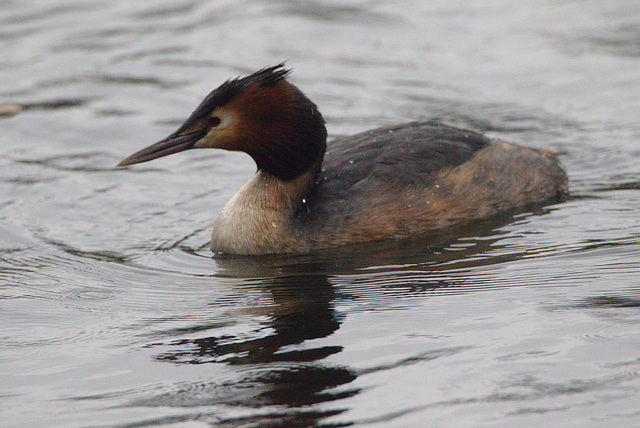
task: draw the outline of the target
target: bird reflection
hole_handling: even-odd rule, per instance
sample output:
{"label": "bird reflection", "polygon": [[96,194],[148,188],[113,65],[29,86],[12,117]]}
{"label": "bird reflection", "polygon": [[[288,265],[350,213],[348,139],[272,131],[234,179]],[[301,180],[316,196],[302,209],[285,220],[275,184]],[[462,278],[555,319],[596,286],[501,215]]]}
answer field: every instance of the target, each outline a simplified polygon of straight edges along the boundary
{"label": "bird reflection", "polygon": [[[209,336],[183,340],[173,344],[172,349],[157,356],[157,360],[182,364],[199,364],[211,362],[262,367],[261,369],[249,372],[242,381],[218,386],[226,390],[228,394],[215,394],[217,403],[249,406],[282,405],[297,407],[333,400],[356,394],[357,390],[349,390],[334,394],[326,391],[332,388],[349,383],[356,378],[355,372],[349,368],[319,363],[325,358],[342,351],[342,346],[294,347],[304,342],[329,336],[339,328],[340,321],[333,308],[335,293],[325,274],[286,274],[266,279],[261,284],[270,294],[274,303],[269,310],[268,335],[264,335],[264,328],[259,337],[247,337]],[[327,417],[326,413],[317,417]],[[243,391],[238,395],[238,388]]]}
{"label": "bird reflection", "polygon": [[158,359],[186,363],[200,363],[210,361],[223,361],[230,364],[245,364],[266,363],[278,361],[313,361],[341,351],[341,347],[329,347],[281,352],[277,351],[288,345],[300,344],[304,341],[328,336],[338,329],[339,323],[335,316],[331,302],[334,298],[333,289],[325,276],[304,276],[280,277],[264,281],[265,288],[269,290],[275,304],[270,310],[269,326],[273,332],[267,336],[239,341],[234,341],[227,337],[206,337],[190,340],[191,344],[196,346],[196,351],[192,350],[187,353],[170,353],[161,355]]}
{"label": "bird reflection", "polygon": [[[471,225],[476,238],[460,240],[460,236],[469,236],[469,231],[451,231],[421,240],[360,245],[313,255],[256,257],[232,257],[217,259],[219,277],[260,278],[259,289],[269,295],[272,303],[265,307],[252,309],[260,317],[266,315],[267,319],[257,331],[234,334],[211,334],[219,331],[214,323],[190,330],[190,334],[200,334],[200,337],[176,340],[165,345],[164,351],[155,357],[158,361],[179,364],[221,363],[242,368],[236,372],[242,377],[238,379],[190,385],[181,390],[135,405],[172,405],[176,406],[221,405],[251,408],[274,406],[270,412],[228,422],[234,425],[244,423],[264,425],[277,422],[277,426],[327,426],[324,419],[344,411],[339,409],[320,410],[310,405],[337,401],[358,394],[360,389],[348,386],[362,373],[353,368],[330,363],[325,359],[342,351],[342,346],[329,344],[327,340],[317,340],[329,337],[339,329],[342,320],[334,304],[344,297],[344,290],[339,293],[331,281],[337,275],[348,275],[366,268],[378,267],[395,280],[380,285],[381,274],[372,279],[363,274],[357,280],[368,281],[367,291],[398,286],[397,299],[404,293],[416,293],[454,286],[460,287],[460,276],[453,279],[440,273],[452,269],[451,263],[468,268],[517,259],[530,254],[526,251],[504,251],[503,256],[479,257],[484,253],[497,252],[504,232],[499,228],[514,220],[510,217]],[[403,275],[413,278],[410,286],[402,283]],[[422,272],[420,284],[416,285],[417,272]]]}

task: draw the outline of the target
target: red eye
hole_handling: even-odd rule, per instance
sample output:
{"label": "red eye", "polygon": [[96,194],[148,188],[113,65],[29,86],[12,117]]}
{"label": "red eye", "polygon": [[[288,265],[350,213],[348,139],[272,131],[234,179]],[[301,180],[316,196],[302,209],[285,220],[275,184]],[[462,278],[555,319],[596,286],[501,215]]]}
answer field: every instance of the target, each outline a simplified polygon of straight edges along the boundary
{"label": "red eye", "polygon": [[221,120],[220,118],[216,116],[211,116],[208,121],[208,125],[211,127],[216,127],[221,124]]}

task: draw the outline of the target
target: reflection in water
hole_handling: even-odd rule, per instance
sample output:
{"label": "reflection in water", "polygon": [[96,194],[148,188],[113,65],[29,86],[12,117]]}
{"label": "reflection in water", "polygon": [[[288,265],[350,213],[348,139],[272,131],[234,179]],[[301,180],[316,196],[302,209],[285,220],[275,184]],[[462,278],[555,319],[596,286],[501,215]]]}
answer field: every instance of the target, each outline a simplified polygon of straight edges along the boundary
{"label": "reflection in water", "polygon": [[302,350],[277,353],[280,349],[288,345],[300,344],[306,340],[327,337],[338,329],[339,323],[336,319],[331,303],[334,297],[333,290],[325,276],[281,277],[265,281],[264,285],[273,298],[274,306],[269,308],[269,319],[268,328],[273,332],[263,337],[243,339],[226,337],[205,337],[176,343],[175,346],[189,345],[189,350],[169,352],[158,357],[159,360],[180,363],[198,364],[213,361],[234,364],[246,364],[267,363],[279,361],[313,361],[341,351],[335,348],[322,348],[311,350]]}
{"label": "reflection in water", "polygon": [[[460,284],[442,279],[440,274],[455,262],[466,268],[505,261],[498,257],[482,257],[483,252],[499,250],[500,227],[514,219],[508,215],[502,218],[469,225],[463,230],[450,230],[419,239],[400,242],[388,242],[348,247],[313,255],[258,257],[254,258],[233,256],[217,258],[218,275],[224,277],[261,278],[258,287],[268,294],[272,303],[264,307],[250,309],[251,315],[266,316],[267,320],[252,332],[211,334],[217,331],[215,319],[189,329],[189,333],[200,336],[155,343],[152,347],[163,347],[163,351],[155,356],[157,361],[178,364],[199,364],[222,363],[232,366],[242,366],[240,379],[189,385],[174,392],[136,401],[132,406],[159,406],[192,407],[203,405],[230,405],[253,409],[265,406],[281,406],[286,410],[272,409],[267,414],[216,422],[230,424],[277,422],[281,426],[315,426],[322,420],[344,410],[310,410],[307,406],[319,403],[333,402],[358,394],[359,388],[335,388],[351,383],[359,376],[452,355],[460,352],[463,348],[436,349],[392,363],[360,370],[323,363],[324,359],[343,350],[342,346],[324,344],[315,346],[312,340],[330,337],[340,327],[341,319],[335,310],[335,302],[343,297],[329,281],[333,276],[367,270],[361,279],[363,288],[377,292],[389,286],[406,289],[409,281],[408,292],[413,294]],[[382,267],[389,280],[371,274],[371,270]],[[507,251],[509,261],[525,255]],[[473,238],[466,238],[473,230]]]}
{"label": "reflection in water", "polygon": [[[251,408],[263,406],[284,406],[288,409],[295,409],[317,403],[334,400],[355,394],[356,390],[332,394],[326,390],[353,381],[356,376],[349,368],[328,366],[319,361],[342,350],[341,346],[321,346],[296,349],[295,345],[311,340],[330,336],[340,325],[332,304],[336,294],[325,275],[293,274],[263,280],[263,286],[273,299],[273,305],[268,308],[268,323],[254,334],[231,336],[207,336],[176,341],[169,344],[171,349],[158,355],[156,360],[178,364],[200,364],[222,362],[232,365],[246,365],[253,369],[247,371],[242,379],[231,383],[204,385],[205,391],[210,393],[208,404],[240,405]],[[263,418],[300,426],[308,426],[312,420],[317,420],[336,414],[335,410],[325,412],[302,410],[293,413],[289,410],[283,414],[271,412]],[[201,385],[174,395],[155,398],[135,405],[186,405],[190,407],[201,402],[203,393]],[[266,422],[258,416],[252,416],[250,420]],[[243,418],[242,423],[251,422]]]}

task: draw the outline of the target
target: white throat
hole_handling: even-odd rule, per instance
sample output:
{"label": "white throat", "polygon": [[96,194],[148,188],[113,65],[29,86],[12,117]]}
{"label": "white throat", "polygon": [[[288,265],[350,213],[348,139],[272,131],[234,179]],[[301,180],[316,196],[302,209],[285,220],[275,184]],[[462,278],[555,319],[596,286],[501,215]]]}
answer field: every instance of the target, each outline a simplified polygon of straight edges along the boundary
{"label": "white throat", "polygon": [[211,245],[211,250],[235,254],[264,254],[282,252],[295,248],[299,249],[301,244],[292,226],[293,216],[314,183],[315,177],[312,172],[307,172],[292,180],[286,182],[264,171],[258,171],[231,199],[225,206],[214,224]]}

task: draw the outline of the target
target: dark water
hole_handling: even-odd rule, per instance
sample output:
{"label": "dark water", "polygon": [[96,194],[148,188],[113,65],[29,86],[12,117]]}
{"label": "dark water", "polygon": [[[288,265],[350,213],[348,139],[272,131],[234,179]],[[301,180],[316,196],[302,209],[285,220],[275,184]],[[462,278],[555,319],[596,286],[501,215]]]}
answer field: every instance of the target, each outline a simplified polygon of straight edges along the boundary
{"label": "dark water", "polygon": [[[159,426],[184,427],[219,426],[636,426],[640,424],[640,70],[640,9],[635,1],[457,1],[228,1],[146,2],[142,1],[0,1],[0,104],[17,114],[0,118],[0,418],[2,426]],[[333,136],[404,121],[435,118],[512,141],[559,151],[571,178],[572,200],[540,210],[476,225],[455,236],[344,249],[315,256],[214,260],[206,247],[214,216],[255,168],[245,156],[224,152],[194,151],[124,170],[113,169],[119,159],[173,131],[209,91],[228,78],[285,60],[294,70],[293,81],[319,104]]]}

